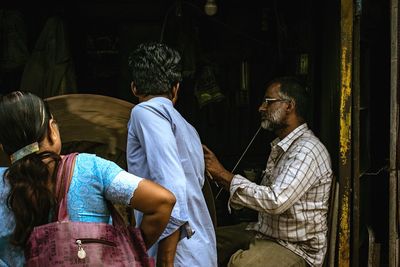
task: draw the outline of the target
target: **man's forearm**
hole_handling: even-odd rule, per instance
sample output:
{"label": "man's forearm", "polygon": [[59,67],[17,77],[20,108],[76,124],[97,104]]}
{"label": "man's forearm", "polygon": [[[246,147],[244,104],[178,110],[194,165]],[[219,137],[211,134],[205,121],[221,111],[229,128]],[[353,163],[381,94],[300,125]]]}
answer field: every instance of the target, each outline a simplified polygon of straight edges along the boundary
{"label": "man's forearm", "polygon": [[160,241],[158,246],[157,263],[157,267],[173,267],[174,265],[174,260],[177,246],[180,236],[180,231],[179,229],[169,236],[165,238]]}

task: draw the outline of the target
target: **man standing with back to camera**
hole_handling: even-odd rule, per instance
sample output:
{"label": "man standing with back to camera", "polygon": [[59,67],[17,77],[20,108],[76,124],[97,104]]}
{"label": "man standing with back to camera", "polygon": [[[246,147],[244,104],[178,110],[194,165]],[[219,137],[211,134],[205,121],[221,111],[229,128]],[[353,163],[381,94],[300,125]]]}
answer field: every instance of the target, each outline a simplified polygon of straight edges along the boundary
{"label": "man standing with back to camera", "polygon": [[128,168],[130,172],[148,177],[173,192],[177,200],[166,229],[159,239],[158,248],[153,246],[149,253],[154,257],[157,252],[157,266],[194,267],[217,267],[215,231],[202,191],[205,170],[203,150],[199,136],[195,128],[186,121],[174,107],[177,100],[181,77],[180,56],[176,51],[162,44],[154,43],[140,45],[130,56],[129,63],[132,73],[132,78],[131,88],[134,95],[138,97],[140,103],[133,108],[128,126],[127,154]]}
{"label": "man standing with back to camera", "polygon": [[272,131],[278,136],[271,144],[271,151],[260,185],[256,184],[237,174],[232,174],[222,166],[212,151],[204,145],[206,167],[216,181],[230,192],[229,205],[233,208],[238,209],[245,207],[258,211],[258,221],[254,223],[222,227],[217,230],[218,251],[219,263],[224,266],[229,259],[228,266],[275,267],[294,266],[322,266],[327,247],[327,215],[332,177],[331,163],[328,152],[324,146],[308,127],[305,121],[305,116],[308,103],[308,95],[305,88],[293,78],[284,77],[273,80],[267,87],[263,102],[259,108],[262,128]]}

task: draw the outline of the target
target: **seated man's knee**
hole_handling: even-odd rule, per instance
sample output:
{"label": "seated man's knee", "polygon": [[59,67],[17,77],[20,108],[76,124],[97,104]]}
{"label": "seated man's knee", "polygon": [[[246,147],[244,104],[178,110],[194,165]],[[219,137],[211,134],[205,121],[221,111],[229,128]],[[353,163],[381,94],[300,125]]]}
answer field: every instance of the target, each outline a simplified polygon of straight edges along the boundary
{"label": "seated man's knee", "polygon": [[256,240],[251,243],[248,250],[240,250],[233,254],[228,263],[228,267],[243,267],[247,266],[256,267],[306,267],[307,265],[306,261],[301,257],[284,247],[274,241],[270,240]]}
{"label": "seated man's knee", "polygon": [[228,226],[218,227],[216,231],[217,241],[218,262],[221,267],[225,266],[229,260],[232,254],[241,249],[249,249],[249,244],[254,238],[254,233],[251,231],[246,231],[245,229],[248,223],[243,223],[241,224]]}

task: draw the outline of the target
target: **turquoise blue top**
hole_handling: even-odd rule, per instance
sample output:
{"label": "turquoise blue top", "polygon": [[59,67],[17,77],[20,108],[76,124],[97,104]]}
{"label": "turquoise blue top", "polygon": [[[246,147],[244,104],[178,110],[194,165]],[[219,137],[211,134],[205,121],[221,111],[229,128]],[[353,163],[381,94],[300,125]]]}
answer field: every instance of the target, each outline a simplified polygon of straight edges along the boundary
{"label": "turquoise blue top", "polygon": [[[113,162],[104,159],[92,154],[80,153],[77,158],[70,187],[68,194],[68,211],[71,221],[94,222],[104,222],[108,223],[110,220],[110,214],[107,208],[106,199],[116,204],[129,204],[141,178],[123,171],[120,167]],[[9,244],[8,240],[14,228],[14,218],[12,212],[7,208],[6,201],[9,190],[9,186],[7,182],[3,177],[6,168],[0,168],[0,250],[0,266],[10,266],[14,267],[23,266],[24,260],[23,251]]]}

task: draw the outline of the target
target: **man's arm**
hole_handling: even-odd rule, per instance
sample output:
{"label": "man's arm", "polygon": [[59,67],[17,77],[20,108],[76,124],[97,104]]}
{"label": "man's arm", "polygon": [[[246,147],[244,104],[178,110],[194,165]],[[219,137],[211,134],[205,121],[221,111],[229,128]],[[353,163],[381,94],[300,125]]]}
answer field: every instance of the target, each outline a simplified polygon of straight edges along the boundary
{"label": "man's arm", "polygon": [[289,156],[286,163],[274,179],[274,183],[268,186],[264,185],[258,185],[249,181],[238,175],[234,178],[230,188],[231,196],[231,202],[260,211],[267,212],[271,214],[280,214],[284,212],[288,209],[303,196],[307,193],[310,188],[315,184],[317,177],[315,173],[317,168],[315,160],[310,155],[306,155],[302,153],[294,152]]}
{"label": "man's arm", "polygon": [[159,241],[158,251],[157,258],[157,267],[173,267],[174,265],[174,260],[177,246],[180,236],[180,231],[179,229],[169,236]]}
{"label": "man's arm", "polygon": [[315,181],[316,178],[314,174],[317,166],[314,159],[304,153],[297,152],[290,156],[282,171],[278,176],[284,176],[275,179],[285,179],[285,184],[281,186],[277,186],[273,184],[269,186],[258,185],[239,175],[235,175],[226,170],[219,162],[212,151],[205,146],[203,146],[205,156],[205,160],[207,169],[216,181],[229,191],[231,196],[230,201],[232,208],[247,207],[257,211],[267,212],[271,214],[279,214],[284,212],[306,193]]}

